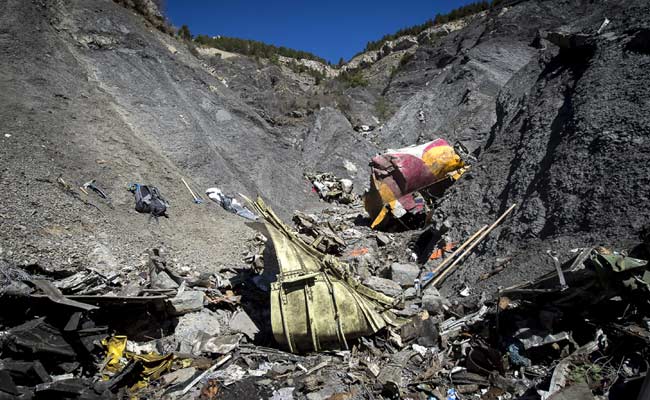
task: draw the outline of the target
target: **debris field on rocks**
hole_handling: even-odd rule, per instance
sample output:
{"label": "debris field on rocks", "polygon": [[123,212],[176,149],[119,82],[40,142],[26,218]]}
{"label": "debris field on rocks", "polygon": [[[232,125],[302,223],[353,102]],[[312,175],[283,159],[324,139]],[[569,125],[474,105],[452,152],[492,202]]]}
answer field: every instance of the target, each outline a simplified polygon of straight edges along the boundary
{"label": "debris field on rocks", "polygon": [[0,90],[0,305],[0,399],[203,399],[345,400],[360,399],[476,400],[650,399],[650,223],[648,158],[650,139],[650,4],[646,1],[569,2],[560,0],[495,1],[484,11],[385,42],[336,68],[323,64],[326,79],[306,73],[319,61],[252,57],[200,46],[199,42],[170,35],[155,0],[8,0],[0,17]]}

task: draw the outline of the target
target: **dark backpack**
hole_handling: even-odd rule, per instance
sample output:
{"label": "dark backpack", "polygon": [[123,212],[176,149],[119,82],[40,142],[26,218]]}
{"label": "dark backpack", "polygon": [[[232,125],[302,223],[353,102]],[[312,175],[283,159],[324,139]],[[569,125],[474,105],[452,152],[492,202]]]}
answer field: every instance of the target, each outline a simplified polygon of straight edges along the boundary
{"label": "dark backpack", "polygon": [[155,217],[160,217],[160,216],[168,218],[166,214],[166,210],[169,205],[165,199],[162,196],[156,187],[137,184],[133,184],[130,188],[135,196],[135,210],[141,213],[149,213]]}

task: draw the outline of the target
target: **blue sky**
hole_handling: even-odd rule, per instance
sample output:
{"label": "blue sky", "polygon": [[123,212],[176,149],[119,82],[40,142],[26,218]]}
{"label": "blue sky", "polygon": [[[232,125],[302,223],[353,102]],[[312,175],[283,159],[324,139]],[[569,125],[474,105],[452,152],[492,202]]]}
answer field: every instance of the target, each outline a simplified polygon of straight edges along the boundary
{"label": "blue sky", "polygon": [[392,33],[404,27],[421,23],[432,17],[437,13],[445,13],[460,6],[473,2],[473,0],[346,0],[315,1],[285,0],[251,0],[247,1],[235,0],[226,1],[216,0],[166,0],[166,15],[175,26],[179,27],[183,24],[187,24],[192,34],[221,35],[257,40],[272,44],[311,52],[335,63],[342,57],[347,60],[355,54],[363,49],[368,41],[375,40],[388,33]]}

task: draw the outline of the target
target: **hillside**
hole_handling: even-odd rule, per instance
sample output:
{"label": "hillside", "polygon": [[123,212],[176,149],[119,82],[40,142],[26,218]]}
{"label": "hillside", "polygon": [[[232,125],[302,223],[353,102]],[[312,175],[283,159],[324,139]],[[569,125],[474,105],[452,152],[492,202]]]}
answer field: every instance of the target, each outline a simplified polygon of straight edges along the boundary
{"label": "hillside", "polygon": [[[2,230],[3,256],[21,262],[81,264],[107,262],[131,265],[150,246],[160,244],[173,248],[180,263],[209,266],[237,262],[251,231],[218,207],[193,205],[179,179],[186,176],[199,188],[217,185],[232,193],[260,194],[287,217],[293,210],[321,207],[302,176],[305,171],[320,170],[355,179],[358,192],[366,185],[368,157],[384,148],[416,144],[439,136],[462,141],[479,156],[479,165],[448,194],[438,208],[439,218],[452,220],[455,235],[464,236],[481,221],[518,202],[515,227],[508,228],[481,250],[485,258],[501,253],[521,254],[524,262],[531,251],[604,243],[621,246],[633,240],[648,220],[645,163],[648,153],[647,128],[648,103],[633,100],[644,96],[648,75],[642,29],[646,26],[644,1],[618,9],[612,2],[589,8],[581,3],[526,1],[469,17],[452,26],[436,26],[447,34],[420,37],[416,45],[388,53],[376,61],[356,69],[367,83],[353,87],[336,78],[317,83],[312,76],[263,59],[206,56],[198,59],[184,43],[158,30],[139,15],[111,1],[45,1],[29,3],[11,0],[3,12],[2,115],[3,122],[2,171]],[[139,221],[126,185],[135,181],[157,185],[172,203],[171,219],[154,222]],[[113,208],[94,198],[98,210],[66,195],[54,183],[59,175],[79,184],[94,178],[112,195]],[[548,32],[594,33],[606,16],[613,21],[603,33],[592,37],[588,50],[562,49],[544,38]],[[377,129],[363,135],[352,129],[363,124]],[[358,168],[353,174],[344,167],[346,160]]]}
{"label": "hillside", "polygon": [[[647,195],[642,189],[649,181],[644,169],[648,155],[648,104],[632,100],[643,97],[648,76],[646,51],[628,43],[645,43],[647,3],[628,3],[620,9],[613,3],[598,3],[594,7],[582,2],[516,1],[463,19],[429,28],[417,37],[403,36],[385,44],[383,50],[363,53],[342,68],[360,76],[363,84],[351,86],[339,78],[318,85],[298,84],[291,96],[322,104],[334,100],[334,115],[343,114],[353,127],[368,126],[375,130],[362,135],[380,149],[422,143],[440,136],[454,142],[460,140],[478,156],[478,165],[445,196],[437,208],[438,223],[446,219],[453,227],[451,237],[461,239],[513,203],[517,203],[516,222],[479,249],[481,256],[469,261],[474,266],[457,279],[474,285],[473,275],[490,269],[495,256],[514,257],[512,274],[487,285],[508,284],[552,266],[544,254],[549,248],[563,252],[586,245],[605,245],[623,249],[637,242],[642,229],[648,225]],[[254,74],[247,68],[239,69],[245,60],[214,60],[216,69],[238,81],[244,73],[251,75],[230,87],[265,114],[277,109],[277,102],[261,97],[286,90],[283,86],[275,93],[261,86],[250,88],[250,82],[266,73],[264,68]],[[606,17],[612,22],[597,36],[596,32]],[[590,35],[587,44],[572,44],[585,35]],[[310,118],[300,118],[292,124],[309,124]]]}
{"label": "hillside", "polygon": [[[223,84],[184,44],[154,28],[140,16],[111,1],[9,1],[2,11],[2,121],[2,199],[1,203],[2,256],[20,263],[41,263],[53,266],[77,266],[110,263],[110,267],[140,265],[139,257],[150,247],[163,245],[172,249],[179,263],[202,269],[239,261],[246,239],[255,234],[236,218],[212,204],[195,206],[179,179],[184,176],[201,189],[216,185],[229,192],[265,196],[284,213],[317,203],[302,175],[305,169],[314,168],[313,161],[302,154],[312,148],[327,149],[333,139],[336,146],[331,157],[322,161],[324,169],[343,161],[345,141],[359,151],[358,140],[346,134],[342,141],[335,137],[347,129],[346,122],[335,119],[327,109],[318,112],[320,119],[334,118],[324,129],[271,126],[262,111],[246,104],[245,98]],[[171,203],[170,220],[148,221],[133,210],[133,196],[125,189],[131,181],[158,186]],[[113,209],[98,198],[89,198],[98,208],[90,207],[61,191],[55,181],[59,175],[78,186],[93,178],[112,197]],[[349,154],[358,164],[372,152],[368,144],[366,154]]]}

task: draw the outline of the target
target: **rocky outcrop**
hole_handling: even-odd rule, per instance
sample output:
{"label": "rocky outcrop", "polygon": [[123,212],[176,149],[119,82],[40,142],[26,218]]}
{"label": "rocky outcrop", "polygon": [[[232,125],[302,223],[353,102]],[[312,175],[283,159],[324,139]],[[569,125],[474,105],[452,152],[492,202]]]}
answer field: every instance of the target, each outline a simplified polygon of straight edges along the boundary
{"label": "rocky outcrop", "polygon": [[161,12],[160,0],[114,0],[115,2],[133,10],[144,17],[148,21],[154,25],[157,28],[163,31],[171,32],[171,27],[166,24],[165,18]]}
{"label": "rocky outcrop", "polygon": [[239,56],[238,54],[229,52],[215,48],[211,47],[196,46],[196,51],[204,57],[216,57],[226,59]]}
{"label": "rocky outcrop", "polygon": [[330,66],[315,60],[303,59],[298,59],[282,56],[278,57],[280,63],[285,65],[294,64],[300,65],[312,70],[318,72],[322,74],[327,78],[333,78],[339,75],[339,70],[334,68]]}
{"label": "rocky outcrop", "polygon": [[[479,256],[470,260],[450,284],[460,288],[462,281],[477,285],[476,276],[488,270],[496,256],[512,256],[515,269],[486,285],[493,289],[498,285],[506,286],[550,264],[541,254],[550,249],[566,254],[573,248],[600,244],[623,249],[637,242],[639,233],[650,221],[650,215],[644,205],[648,199],[639,189],[648,184],[648,175],[635,166],[647,163],[649,148],[646,115],[650,115],[647,104],[635,102],[650,76],[644,67],[644,54],[625,51],[647,24],[648,4],[643,2],[626,3],[626,12],[618,12],[618,5],[588,10],[572,5],[530,1],[520,3],[501,13],[488,15],[487,20],[451,34],[436,47],[420,47],[411,63],[391,83],[388,96],[403,105],[382,131],[384,143],[417,143],[438,135],[470,144],[479,160],[467,177],[460,180],[438,205],[437,214],[453,226],[449,234],[459,240],[495,218],[511,204],[518,204],[511,223],[500,229],[479,247]],[[622,23],[609,25],[601,34],[595,34],[604,19],[613,17]],[[550,33],[541,35],[541,45],[535,46],[538,31]]]}

